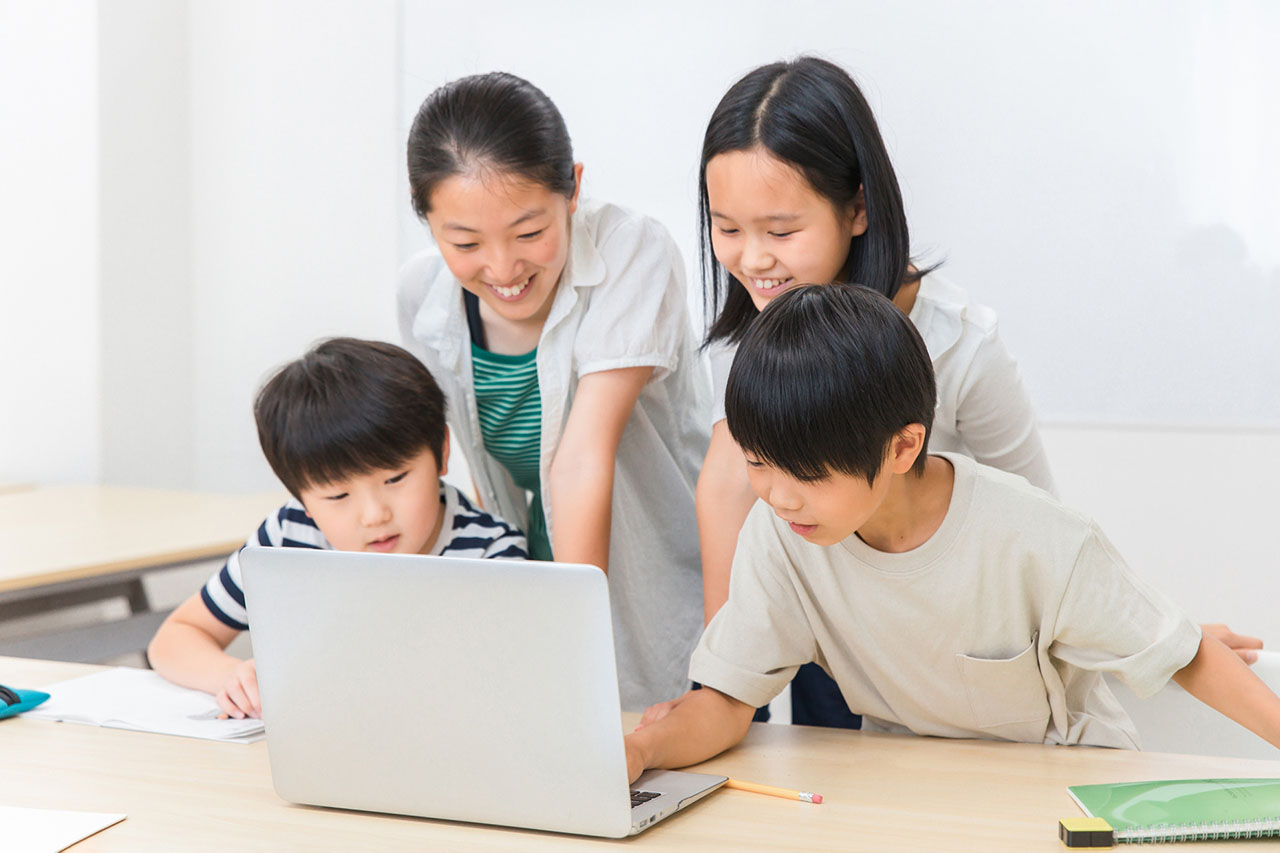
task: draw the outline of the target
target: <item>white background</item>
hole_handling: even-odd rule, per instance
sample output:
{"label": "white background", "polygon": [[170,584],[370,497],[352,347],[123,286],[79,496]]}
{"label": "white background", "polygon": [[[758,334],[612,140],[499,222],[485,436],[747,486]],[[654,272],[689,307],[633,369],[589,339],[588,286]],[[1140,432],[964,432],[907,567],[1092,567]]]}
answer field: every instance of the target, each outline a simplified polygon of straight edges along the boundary
{"label": "white background", "polygon": [[704,123],[726,86],[755,64],[810,51],[851,69],[877,112],[904,189],[916,252],[999,312],[1006,341],[1024,369],[1065,499],[1094,513],[1133,563],[1200,618],[1224,619],[1269,635],[1277,564],[1271,540],[1280,464],[1280,157],[1280,6],[1263,2],[847,2],[449,3],[337,0],[0,0],[0,482],[93,482],[246,491],[275,485],[256,443],[249,405],[262,375],[322,336],[341,333],[395,339],[394,294],[397,265],[425,240],[405,191],[403,139],[420,98],[448,78],[502,67],[530,78],[560,104],[586,172],[586,192],[649,212],[669,226],[694,271],[696,162]]}
{"label": "white background", "polygon": [[858,77],[878,114],[904,188],[916,251],[995,309],[1045,422],[1227,428],[1280,426],[1280,157],[1280,52],[1280,8],[1266,3],[800,3],[793,4],[652,2],[639,9],[592,3],[487,3],[481,22],[466,4],[373,2],[94,0],[2,0],[0,24],[0,283],[4,287],[0,326],[0,480],[129,482],[243,490],[271,485],[251,428],[250,397],[264,373],[320,336],[339,333],[392,338],[395,268],[426,239],[406,200],[402,145],[412,113],[425,93],[451,77],[506,68],[542,85],[564,111],[586,174],[586,192],[643,210],[665,222],[682,246],[696,288],[694,208],[698,149],[705,120],[728,84],[757,63],[808,51],[839,61]]}
{"label": "white background", "polygon": [[337,334],[393,338],[401,152],[397,126],[399,9],[395,2],[206,0],[0,0],[0,372],[0,481],[116,483],[245,491],[271,487],[275,481],[260,455],[251,417],[251,397],[264,374],[320,337]]}
{"label": "white background", "polygon": [[[485,26],[466,5],[405,0],[403,131],[422,97],[446,79],[492,69],[510,70],[540,85],[563,111],[586,172],[586,192],[644,210],[667,224],[685,252],[692,284],[697,285],[695,207],[698,156],[707,119],[728,85],[754,66],[808,52],[834,60],[855,74],[877,115],[904,190],[915,253],[926,262],[946,260],[944,273],[998,311],[1007,343],[1021,365],[1045,420],[1186,425],[1280,425],[1280,53],[1280,5],[1259,3],[1111,2],[1055,3],[973,2],[842,3],[654,2],[617,8],[617,4],[486,4]],[[408,246],[421,231],[406,205],[400,212]]]}

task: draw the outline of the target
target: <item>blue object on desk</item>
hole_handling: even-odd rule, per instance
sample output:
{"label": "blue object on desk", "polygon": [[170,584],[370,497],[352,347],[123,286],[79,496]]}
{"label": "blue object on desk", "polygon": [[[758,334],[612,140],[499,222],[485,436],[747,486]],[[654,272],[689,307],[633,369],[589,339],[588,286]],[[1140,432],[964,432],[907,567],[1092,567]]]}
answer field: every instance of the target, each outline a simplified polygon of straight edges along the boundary
{"label": "blue object on desk", "polygon": [[50,698],[50,694],[41,691],[13,689],[0,685],[0,719],[16,715],[33,708]]}

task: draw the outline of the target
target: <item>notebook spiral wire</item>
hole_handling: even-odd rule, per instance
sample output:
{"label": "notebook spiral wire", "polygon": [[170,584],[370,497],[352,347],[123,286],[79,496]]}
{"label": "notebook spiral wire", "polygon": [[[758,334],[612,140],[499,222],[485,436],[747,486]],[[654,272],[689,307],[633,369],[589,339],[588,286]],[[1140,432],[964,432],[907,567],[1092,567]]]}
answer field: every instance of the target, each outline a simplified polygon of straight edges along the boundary
{"label": "notebook spiral wire", "polygon": [[1125,843],[1155,843],[1188,841],[1262,838],[1280,835],[1280,816],[1272,818],[1184,824],[1166,824],[1115,831],[1115,841]]}

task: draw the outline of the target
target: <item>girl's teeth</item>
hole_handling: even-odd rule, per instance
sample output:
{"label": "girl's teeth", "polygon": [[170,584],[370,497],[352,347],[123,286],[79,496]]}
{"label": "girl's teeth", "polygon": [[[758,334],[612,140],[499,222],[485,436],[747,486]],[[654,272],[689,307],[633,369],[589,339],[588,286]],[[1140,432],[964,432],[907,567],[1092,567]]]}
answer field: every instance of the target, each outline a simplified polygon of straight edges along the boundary
{"label": "girl's teeth", "polygon": [[774,289],[786,283],[789,279],[756,279],[752,282],[757,289],[766,290]]}

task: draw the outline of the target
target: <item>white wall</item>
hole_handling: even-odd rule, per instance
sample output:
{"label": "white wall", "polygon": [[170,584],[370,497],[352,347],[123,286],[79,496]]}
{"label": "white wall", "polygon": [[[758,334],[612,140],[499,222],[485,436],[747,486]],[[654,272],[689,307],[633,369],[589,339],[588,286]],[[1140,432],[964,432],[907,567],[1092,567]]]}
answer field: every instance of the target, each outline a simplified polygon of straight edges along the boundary
{"label": "white wall", "polygon": [[[782,14],[765,3],[652,1],[640,7],[578,2],[547,9],[509,0],[487,3],[485,26],[476,26],[470,8],[404,0],[401,135],[427,93],[451,78],[500,68],[528,78],[548,93],[565,115],[578,158],[586,163],[586,192],[643,210],[665,222],[683,249],[692,285],[697,287],[695,201],[699,149],[707,118],[725,89],[752,66],[802,53],[817,53],[845,65],[860,82],[878,116],[903,186],[916,252],[928,260],[946,259],[945,273],[997,310],[1043,420],[1050,458],[1066,501],[1095,515],[1137,571],[1199,619],[1221,621],[1280,643],[1269,595],[1278,565],[1268,535],[1277,503],[1268,489],[1280,476],[1280,314],[1280,107],[1273,90],[1280,77],[1280,8],[1259,1],[1024,4],[1009,2],[791,3]],[[427,244],[423,228],[405,204],[400,209],[402,256]]]}
{"label": "white wall", "polygon": [[[947,259],[946,273],[1000,313],[1004,336],[1023,368],[1039,410],[1046,419],[1108,423],[1280,426],[1280,217],[1280,99],[1274,96],[1280,73],[1280,6],[1259,0],[1034,3],[927,0],[899,3],[797,1],[782,7],[760,2],[653,0],[640,6],[578,2],[546,7],[509,0],[485,3],[486,23],[477,27],[470,7],[405,0],[403,130],[423,96],[446,79],[492,69],[512,70],[541,86],[563,111],[587,175],[586,191],[648,212],[668,224],[694,270],[696,167],[705,122],[728,84],[756,65],[805,52],[821,54],[847,67],[861,83],[878,116],[902,183],[917,252],[926,260]],[[401,208],[404,252],[424,241],[408,207]]]}
{"label": "white wall", "polygon": [[54,4],[0,0],[0,481],[38,481],[97,478],[100,464],[99,376],[98,371],[99,328],[97,74],[97,4],[91,0],[71,0]]}
{"label": "white wall", "polygon": [[394,300],[402,145],[397,126],[399,9],[394,0],[325,3],[126,0],[43,3],[36,0],[4,0],[0,10],[0,241],[0,348],[0,481],[116,483],[245,491],[275,486],[258,448],[251,415],[252,394],[265,373],[325,335],[346,334],[395,339]]}
{"label": "white wall", "polygon": [[[587,171],[587,191],[647,211],[668,223],[693,270],[695,172],[702,127],[724,88],[754,64],[808,50],[823,53],[853,69],[878,111],[902,177],[919,252],[948,258],[948,273],[1001,312],[1004,334],[1026,370],[1064,497],[1095,514],[1141,572],[1168,573],[1175,596],[1200,617],[1227,620],[1264,635],[1275,625],[1265,606],[1275,564],[1267,542],[1280,401],[1279,282],[1276,101],[1260,91],[1280,76],[1267,46],[1280,37],[1275,7],[1255,2],[1045,6],[1008,3],[793,4],[784,23],[763,4],[653,2],[640,11],[579,2],[548,10],[505,1],[486,4],[483,26],[471,10],[410,0],[316,4],[146,0],[0,0],[0,472],[0,480],[132,482],[245,491],[273,485],[254,437],[249,402],[262,374],[326,333],[395,338],[393,299],[397,263],[426,239],[408,204],[403,175],[403,139],[420,98],[447,78],[502,67],[532,78],[562,106]],[[1143,430],[1112,429],[1128,420],[1146,422]],[[1075,418],[1105,429],[1066,427]],[[1146,468],[1127,467],[1140,451]]]}
{"label": "white wall", "polygon": [[397,264],[397,179],[402,162],[397,124],[397,6],[390,0],[375,3],[236,0],[232,2],[195,2],[191,8],[190,72],[193,359],[195,486],[231,490],[271,487],[274,481],[258,450],[250,409],[254,392],[267,370],[298,355],[316,338],[337,334],[395,339],[394,289]]}
{"label": "white wall", "polygon": [[1041,431],[1063,502],[1093,516],[1135,572],[1200,621],[1226,622],[1236,630],[1265,638],[1271,648],[1280,649],[1280,621],[1273,602],[1280,569],[1273,533],[1278,502],[1273,487],[1280,479],[1280,433],[1273,430],[1191,430],[1081,425],[1053,425]]}
{"label": "white wall", "polygon": [[401,152],[409,121],[422,96],[447,78],[502,67],[533,78],[562,106],[587,169],[587,191],[651,212],[668,224],[695,267],[694,195],[697,149],[706,117],[727,84],[756,63],[805,51],[822,53],[853,69],[876,107],[901,174],[919,253],[948,260],[947,272],[995,309],[1046,421],[1221,426],[1280,425],[1280,337],[1271,333],[1280,317],[1280,196],[1277,186],[1278,102],[1263,90],[1280,75],[1268,46],[1280,32],[1280,10],[1262,2],[1077,4],[1069,9],[1006,3],[795,4],[784,21],[749,3],[659,1],[640,11],[586,3],[565,4],[555,15],[515,2],[492,2],[480,27],[469,10],[411,0],[329,4],[135,0],[107,3],[4,0],[0,56],[5,125],[22,131],[0,135],[3,313],[0,479],[114,481],[245,490],[271,484],[254,439],[248,404],[262,374],[321,335],[341,332],[391,338],[395,266],[426,239],[407,202]]}
{"label": "white wall", "polygon": [[163,0],[112,0],[103,4],[98,24],[99,244],[100,349],[97,355],[100,383],[102,480],[123,485],[174,487],[192,485],[193,461],[191,310],[189,90],[187,4]]}

